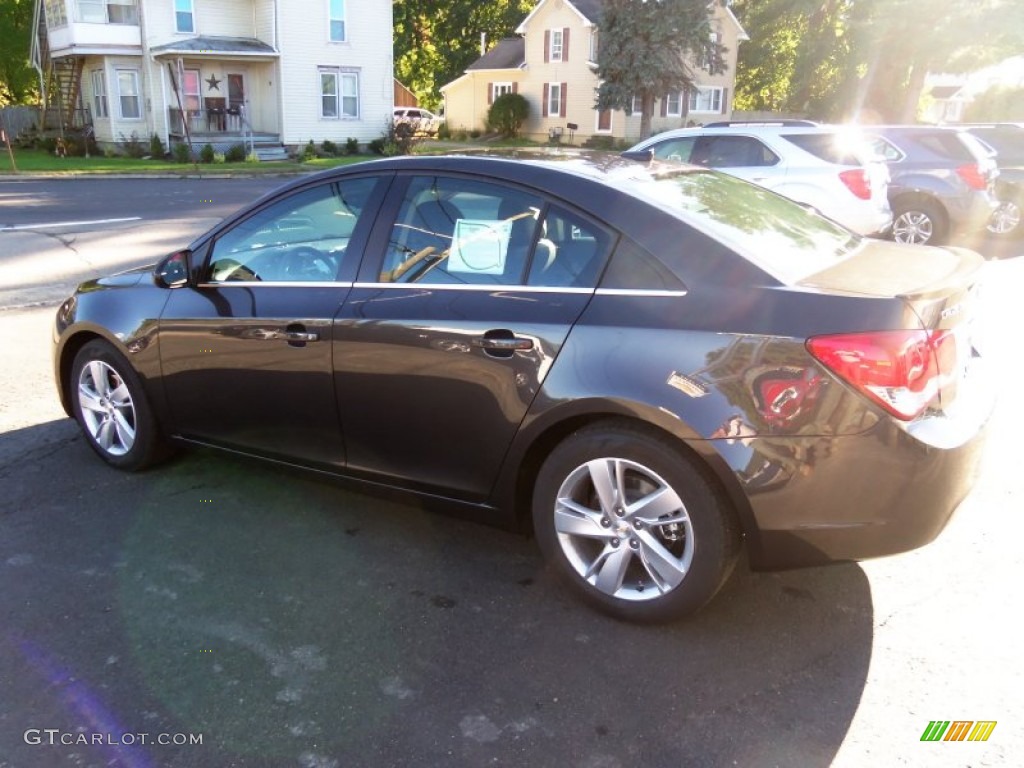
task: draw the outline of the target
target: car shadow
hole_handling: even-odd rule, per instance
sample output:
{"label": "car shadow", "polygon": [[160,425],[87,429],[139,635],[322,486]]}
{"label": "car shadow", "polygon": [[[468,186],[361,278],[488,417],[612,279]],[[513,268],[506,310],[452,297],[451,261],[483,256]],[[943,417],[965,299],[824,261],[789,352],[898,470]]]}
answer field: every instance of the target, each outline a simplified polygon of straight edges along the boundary
{"label": "car shadow", "polygon": [[[6,588],[0,595],[0,671],[8,701],[0,732],[15,765],[66,761],[73,752],[86,764],[143,765],[510,765],[608,766],[829,765],[843,741],[864,688],[872,652],[873,608],[868,580],[856,564],[760,575],[741,565],[713,603],[691,619],[663,626],[635,626],[608,619],[576,601],[546,569],[532,540],[343,487],[317,478],[205,450],[191,451],[153,471],[129,476],[104,467],[65,420],[4,435],[25,448],[0,461],[0,565]],[[40,747],[25,743],[23,732],[33,727],[92,732],[202,734],[203,745],[108,744]]]}

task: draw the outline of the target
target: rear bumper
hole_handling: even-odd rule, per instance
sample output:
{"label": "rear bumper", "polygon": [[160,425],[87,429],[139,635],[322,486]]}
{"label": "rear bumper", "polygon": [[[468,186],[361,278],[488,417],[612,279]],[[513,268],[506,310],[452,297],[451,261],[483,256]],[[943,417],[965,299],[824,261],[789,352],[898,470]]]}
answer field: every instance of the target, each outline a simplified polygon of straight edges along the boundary
{"label": "rear bumper", "polygon": [[751,442],[753,460],[737,473],[749,501],[756,529],[748,532],[748,552],[754,569],[788,568],[885,556],[918,548],[936,539],[971,489],[979,471],[988,424],[994,401],[988,388],[952,413],[925,417],[908,426],[885,418],[860,435],[837,437],[758,438]]}

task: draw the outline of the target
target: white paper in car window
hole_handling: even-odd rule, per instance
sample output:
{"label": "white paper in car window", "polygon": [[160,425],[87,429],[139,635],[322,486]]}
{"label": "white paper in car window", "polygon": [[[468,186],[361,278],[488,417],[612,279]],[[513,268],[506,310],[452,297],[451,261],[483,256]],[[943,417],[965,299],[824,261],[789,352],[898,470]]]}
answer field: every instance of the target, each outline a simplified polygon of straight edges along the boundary
{"label": "white paper in car window", "polygon": [[451,273],[465,273],[491,275],[504,273],[512,225],[512,221],[465,219],[457,219],[446,270]]}

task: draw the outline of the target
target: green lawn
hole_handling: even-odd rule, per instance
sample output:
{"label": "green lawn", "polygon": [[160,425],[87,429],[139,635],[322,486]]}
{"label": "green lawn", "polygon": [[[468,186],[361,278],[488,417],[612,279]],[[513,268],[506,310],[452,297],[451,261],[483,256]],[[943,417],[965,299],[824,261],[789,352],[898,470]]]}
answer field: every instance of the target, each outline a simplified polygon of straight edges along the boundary
{"label": "green lawn", "polygon": [[[32,173],[95,173],[99,174],[120,173],[152,173],[213,174],[236,173],[246,174],[310,172],[366,160],[370,157],[362,155],[313,160],[309,162],[223,163],[191,165],[160,160],[97,156],[89,157],[57,157],[42,150],[14,149],[17,172]],[[12,169],[9,154],[5,147],[0,149],[0,173],[10,173]]]}

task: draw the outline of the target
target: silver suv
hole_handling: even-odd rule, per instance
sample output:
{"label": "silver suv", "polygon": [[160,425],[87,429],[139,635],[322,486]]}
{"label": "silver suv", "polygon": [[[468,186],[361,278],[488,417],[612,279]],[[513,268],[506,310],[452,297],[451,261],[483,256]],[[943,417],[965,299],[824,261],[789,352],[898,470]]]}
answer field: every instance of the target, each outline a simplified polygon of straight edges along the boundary
{"label": "silver suv", "polygon": [[678,161],[714,168],[754,183],[815,209],[859,234],[871,235],[885,232],[892,221],[887,195],[888,172],[884,162],[876,156],[856,131],[834,126],[796,125],[781,123],[719,125],[671,130],[642,141],[624,154],[635,159],[653,158]]}

